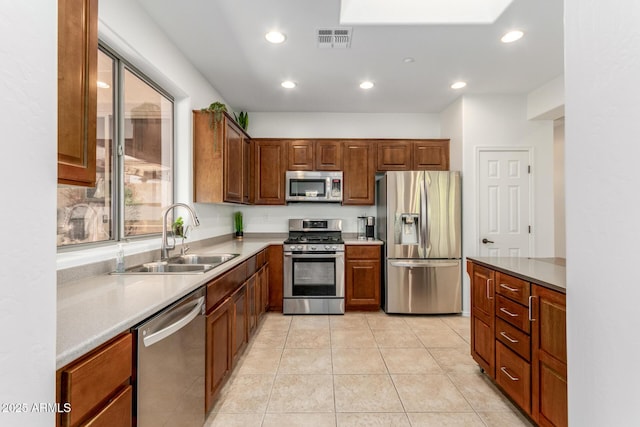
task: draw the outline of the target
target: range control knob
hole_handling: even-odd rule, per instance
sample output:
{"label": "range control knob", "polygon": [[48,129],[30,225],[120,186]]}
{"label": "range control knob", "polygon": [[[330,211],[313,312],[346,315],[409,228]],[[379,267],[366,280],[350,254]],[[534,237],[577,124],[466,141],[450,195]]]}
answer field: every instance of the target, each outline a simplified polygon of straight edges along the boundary
{"label": "range control knob", "polygon": [[315,246],[311,246],[310,249],[313,251],[317,249]]}
{"label": "range control knob", "polygon": [[338,249],[337,246],[334,245],[332,248],[333,250],[337,250]]}
{"label": "range control knob", "polygon": [[302,245],[298,245],[297,248],[297,250],[301,251],[302,249],[303,251],[303,246]]}
{"label": "range control knob", "polygon": [[325,245],[325,249],[328,250],[332,249],[331,248],[331,246],[329,245]]}

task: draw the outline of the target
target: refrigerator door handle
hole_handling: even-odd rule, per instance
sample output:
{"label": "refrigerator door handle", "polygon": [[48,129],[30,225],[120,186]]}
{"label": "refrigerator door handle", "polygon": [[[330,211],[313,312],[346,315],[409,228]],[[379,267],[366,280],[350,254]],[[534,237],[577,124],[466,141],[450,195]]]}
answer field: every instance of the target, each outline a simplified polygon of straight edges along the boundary
{"label": "refrigerator door handle", "polygon": [[420,202],[420,235],[421,243],[420,245],[423,252],[420,256],[427,257],[427,247],[428,243],[427,228],[428,217],[427,210],[427,202],[426,177],[425,173],[420,180],[420,189],[421,193]]}
{"label": "refrigerator door handle", "polygon": [[391,266],[395,267],[414,268],[429,268],[452,267],[457,267],[461,261],[457,260],[447,261],[437,260],[400,260],[396,261],[389,261]]}

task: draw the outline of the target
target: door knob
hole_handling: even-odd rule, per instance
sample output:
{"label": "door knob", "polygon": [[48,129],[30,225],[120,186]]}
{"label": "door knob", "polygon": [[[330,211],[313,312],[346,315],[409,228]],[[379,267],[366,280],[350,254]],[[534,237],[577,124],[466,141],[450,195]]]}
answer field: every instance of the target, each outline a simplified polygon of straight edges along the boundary
{"label": "door knob", "polygon": [[482,241],[483,244],[494,243],[494,241],[491,241],[486,238],[483,238]]}

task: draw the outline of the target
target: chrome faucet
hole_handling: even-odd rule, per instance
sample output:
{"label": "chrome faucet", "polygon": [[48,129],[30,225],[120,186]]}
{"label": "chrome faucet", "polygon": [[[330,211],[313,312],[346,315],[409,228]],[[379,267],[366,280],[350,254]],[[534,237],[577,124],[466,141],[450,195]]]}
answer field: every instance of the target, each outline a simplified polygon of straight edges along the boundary
{"label": "chrome faucet", "polygon": [[171,245],[168,241],[167,230],[167,220],[168,214],[173,208],[178,207],[183,207],[189,212],[195,228],[200,225],[200,223],[195,212],[193,208],[188,205],[184,203],[174,203],[165,209],[162,214],[162,231],[161,254],[161,260],[165,260],[169,258],[169,250],[175,249],[175,236]]}

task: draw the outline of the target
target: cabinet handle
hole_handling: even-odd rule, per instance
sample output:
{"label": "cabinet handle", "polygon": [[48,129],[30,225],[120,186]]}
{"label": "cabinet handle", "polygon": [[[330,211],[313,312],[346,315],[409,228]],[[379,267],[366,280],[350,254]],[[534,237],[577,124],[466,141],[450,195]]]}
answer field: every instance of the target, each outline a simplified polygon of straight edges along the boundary
{"label": "cabinet handle", "polygon": [[534,296],[529,296],[528,307],[528,317],[529,321],[535,321],[537,320],[532,317],[533,313],[533,300]]}
{"label": "cabinet handle", "polygon": [[501,367],[501,371],[506,375],[513,381],[519,381],[519,378],[513,376],[507,371],[506,367]]}
{"label": "cabinet handle", "polygon": [[486,282],[486,291],[487,299],[489,300],[493,299],[490,294],[489,282],[494,280],[492,279],[487,279]]}
{"label": "cabinet handle", "polygon": [[517,288],[513,288],[501,282],[500,287],[507,290],[511,292],[518,292],[518,290]]}
{"label": "cabinet handle", "polygon": [[500,311],[501,311],[511,317],[518,317],[518,314],[515,314],[510,312],[506,309],[502,307],[501,306]]}
{"label": "cabinet handle", "polygon": [[510,337],[503,331],[501,331],[500,334],[502,336],[506,339],[512,343],[518,343],[519,341],[520,340],[514,339]]}

